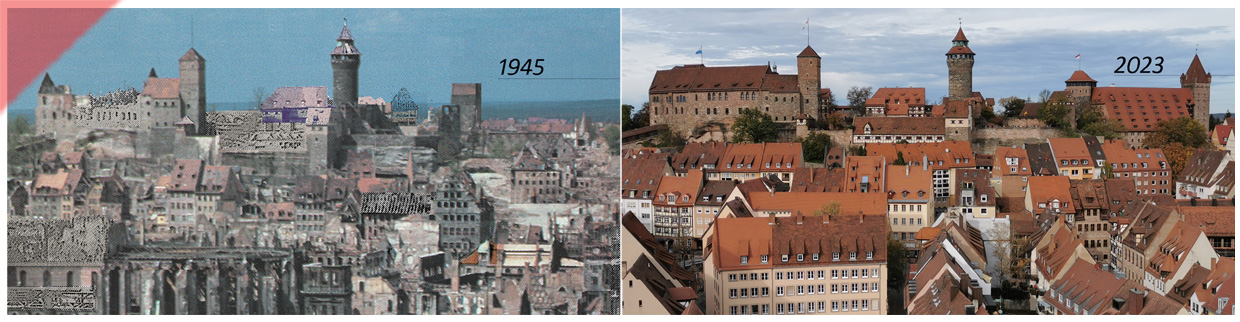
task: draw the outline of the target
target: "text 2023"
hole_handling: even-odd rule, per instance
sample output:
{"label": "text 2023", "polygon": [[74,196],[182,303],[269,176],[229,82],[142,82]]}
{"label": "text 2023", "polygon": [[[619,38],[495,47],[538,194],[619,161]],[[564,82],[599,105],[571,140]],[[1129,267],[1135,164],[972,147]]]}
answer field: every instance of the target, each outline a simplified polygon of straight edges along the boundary
{"label": "text 2023", "polygon": [[[1160,56],[1151,58],[1150,56],[1138,57],[1137,56],[1127,57],[1120,56],[1116,58],[1120,63],[1118,67],[1115,69],[1114,73],[1150,73],[1157,74],[1162,72],[1163,66],[1164,58]],[[1157,70],[1149,70],[1150,67],[1157,67]],[[1156,59],[1157,63],[1153,63]]]}
{"label": "text 2023", "polygon": [[526,75],[530,75],[537,76],[542,74],[544,70],[540,63],[546,59],[527,59],[523,61],[517,58],[501,60],[501,75],[505,75],[512,76],[522,72]]}

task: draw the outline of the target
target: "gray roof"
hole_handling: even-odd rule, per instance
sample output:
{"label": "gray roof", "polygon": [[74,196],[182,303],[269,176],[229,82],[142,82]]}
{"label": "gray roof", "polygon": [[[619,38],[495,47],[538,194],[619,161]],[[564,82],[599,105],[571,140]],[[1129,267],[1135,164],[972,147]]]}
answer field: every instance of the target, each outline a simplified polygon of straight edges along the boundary
{"label": "gray roof", "polygon": [[330,103],[328,96],[328,89],[324,86],[315,86],[313,87],[281,87],[276,89],[262,104],[262,108],[266,109],[277,108],[323,107],[328,107]]}

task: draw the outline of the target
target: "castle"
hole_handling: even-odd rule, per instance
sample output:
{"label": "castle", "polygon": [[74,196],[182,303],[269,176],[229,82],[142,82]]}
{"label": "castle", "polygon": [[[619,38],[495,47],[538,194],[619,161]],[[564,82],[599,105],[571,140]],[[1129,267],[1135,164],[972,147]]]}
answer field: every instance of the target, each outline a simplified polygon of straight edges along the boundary
{"label": "castle", "polygon": [[206,121],[205,59],[192,47],[179,60],[179,78],[159,78],[153,67],[140,92],[133,89],[122,89],[98,96],[90,95],[74,95],[68,85],[57,86],[52,80],[50,74],[46,74],[38,91],[35,119],[36,132],[41,135],[49,135],[57,140],[72,140],[80,133],[98,129],[113,129],[147,131],[160,128],[184,128],[187,135],[204,134]]}
{"label": "castle", "polygon": [[742,66],[710,67],[700,64],[677,66],[669,70],[657,70],[649,90],[650,116],[651,125],[666,124],[673,133],[687,134],[700,125],[716,123],[730,126],[736,116],[746,109],[757,109],[771,116],[778,123],[795,123],[809,119],[820,119],[830,112],[825,110],[824,99],[829,96],[830,90],[821,88],[821,58],[812,47],[808,46],[797,57],[798,71],[796,75],[780,75],[773,66]]}

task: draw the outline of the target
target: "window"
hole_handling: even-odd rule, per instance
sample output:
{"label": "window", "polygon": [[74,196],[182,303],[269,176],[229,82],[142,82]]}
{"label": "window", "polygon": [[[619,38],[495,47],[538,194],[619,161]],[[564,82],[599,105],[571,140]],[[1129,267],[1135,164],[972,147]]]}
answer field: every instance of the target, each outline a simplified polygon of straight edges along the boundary
{"label": "window", "polygon": [[838,284],[831,284],[831,293],[838,293]]}
{"label": "window", "polygon": [[761,273],[761,280],[768,280],[769,278],[769,273]]}
{"label": "window", "polygon": [[[872,260],[873,258],[873,251],[867,251],[866,255],[866,259],[868,260]],[[921,220],[919,218],[918,223],[919,224],[921,224]]]}
{"label": "window", "polygon": [[761,296],[764,297],[768,297],[769,295],[769,287],[763,287],[761,290]]}
{"label": "window", "polygon": [[729,292],[729,297],[734,299],[737,298],[738,294],[738,290],[736,289],[730,289]]}
{"label": "window", "polygon": [[789,258],[787,254],[782,254],[781,257],[782,262],[787,263]]}
{"label": "window", "polygon": [[747,265],[748,263],[748,256],[741,256],[740,261],[741,265]]}
{"label": "window", "polygon": [[799,262],[803,262],[804,260],[804,254],[797,254],[797,261]]}
{"label": "window", "polygon": [[784,296],[785,292],[784,287],[780,286],[781,287],[776,287],[776,296]]}
{"label": "window", "polygon": [[730,274],[729,276],[729,280],[730,282],[734,282],[737,281],[737,277],[736,274]]}
{"label": "window", "polygon": [[838,277],[838,270],[832,270],[831,273],[831,278],[833,279],[837,279]]}
{"label": "window", "polygon": [[838,252],[834,252],[833,251],[832,256],[833,261],[838,261],[840,258],[840,254]]}
{"label": "window", "polygon": [[798,287],[797,285],[797,295],[804,295],[804,287],[803,285],[799,285]]}
{"label": "window", "polygon": [[857,255],[856,252],[850,252],[850,257],[849,255],[850,260],[855,260],[857,259]]}
{"label": "window", "polygon": [[761,263],[764,264],[768,263],[769,259],[769,255],[761,255]]}

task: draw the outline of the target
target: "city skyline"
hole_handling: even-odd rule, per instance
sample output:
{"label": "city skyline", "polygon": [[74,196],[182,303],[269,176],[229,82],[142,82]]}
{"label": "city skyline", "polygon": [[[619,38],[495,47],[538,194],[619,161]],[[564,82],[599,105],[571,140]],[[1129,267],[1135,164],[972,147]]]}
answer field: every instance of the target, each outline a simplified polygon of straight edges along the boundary
{"label": "city skyline", "polygon": [[[1196,51],[1207,71],[1215,75],[1212,91],[1212,113],[1234,112],[1234,11],[1197,9],[1155,10],[1113,9],[1037,9],[1033,10],[999,9],[799,9],[731,10],[726,9],[660,10],[626,9],[621,17],[624,37],[622,103],[638,106],[647,100],[648,88],[655,71],[680,65],[704,63],[709,66],[774,64],[782,75],[796,73],[795,57],[808,43],[823,57],[822,87],[832,89],[837,103],[848,104],[845,95],[850,87],[924,87],[931,102],[946,96],[947,72],[943,59],[957,28],[963,28],[977,57],[974,72],[974,90],[997,99],[1012,96],[1036,99],[1042,89],[1061,90],[1065,81],[1079,66],[1102,86],[1139,87],[1177,87],[1180,74],[1185,72]],[[1156,76],[1121,76],[1112,72],[1118,65],[1117,56],[1164,56],[1164,71]],[[1152,19],[1169,16],[1186,17],[1196,15],[1193,19]]]}
{"label": "city skyline", "polygon": [[[151,67],[161,76],[176,75],[175,59],[192,46],[207,60],[207,104],[252,102],[254,89],[260,87],[269,95],[278,86],[330,86],[331,70],[325,65],[345,17],[362,54],[360,96],[381,97],[388,101],[402,87],[409,89],[420,106],[447,104],[451,89],[441,84],[480,82],[495,101],[560,101],[617,98],[619,53],[618,10],[493,9],[485,10],[363,9],[115,9],[104,16],[46,71],[56,83],[70,85],[77,94],[101,94],[129,86],[140,90]],[[500,79],[498,69],[501,58],[545,59],[543,79]],[[34,94],[42,77],[35,77],[9,106],[15,110],[33,110]],[[130,58],[105,65],[96,63],[118,54]],[[551,46],[562,41],[571,42],[575,46]],[[571,85],[575,91],[559,90]],[[598,68],[600,63],[615,68]]]}

